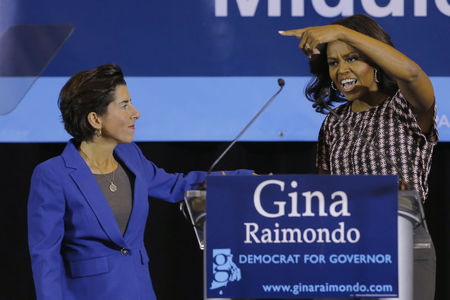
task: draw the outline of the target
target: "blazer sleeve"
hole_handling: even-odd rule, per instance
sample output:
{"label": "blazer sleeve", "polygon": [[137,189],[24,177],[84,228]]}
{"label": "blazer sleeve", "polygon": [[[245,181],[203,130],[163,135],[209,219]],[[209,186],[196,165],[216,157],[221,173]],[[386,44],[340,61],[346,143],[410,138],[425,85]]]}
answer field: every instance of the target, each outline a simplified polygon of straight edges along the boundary
{"label": "blazer sleeve", "polygon": [[[152,162],[147,159],[137,145],[134,144],[138,153],[139,159],[144,167],[145,179],[148,185],[148,195],[160,199],[170,202],[178,202],[183,200],[185,191],[199,188],[204,181],[206,180],[207,172],[203,171],[193,171],[186,174],[180,173],[168,173],[163,169],[159,168]],[[239,169],[240,170],[228,171],[224,171],[228,175],[250,175],[255,171],[251,170]],[[223,172],[214,172],[210,175],[219,175]]]}
{"label": "blazer sleeve", "polygon": [[64,219],[65,203],[61,181],[56,171],[49,168],[39,165],[34,171],[32,176],[28,204],[28,241],[37,300],[42,300],[63,299],[62,287],[65,276],[63,261],[60,251],[61,244],[64,234]]}

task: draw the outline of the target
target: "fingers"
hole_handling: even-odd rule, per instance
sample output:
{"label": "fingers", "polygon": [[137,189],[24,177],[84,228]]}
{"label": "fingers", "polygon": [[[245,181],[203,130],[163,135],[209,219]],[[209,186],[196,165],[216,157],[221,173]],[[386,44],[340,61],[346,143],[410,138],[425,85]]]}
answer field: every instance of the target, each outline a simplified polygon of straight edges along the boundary
{"label": "fingers", "polygon": [[399,189],[402,191],[407,190],[407,188],[406,184],[402,181],[400,183]]}
{"label": "fingers", "polygon": [[305,27],[307,28],[296,29],[284,31],[282,30],[278,31],[279,34],[283,36],[294,36],[300,39],[299,48],[309,59],[312,55],[321,54],[317,47],[322,43],[323,43],[322,38],[323,32],[322,34],[323,28],[321,27]]}
{"label": "fingers", "polygon": [[304,31],[302,40],[299,45],[300,50],[309,58],[311,59],[312,55],[316,54],[320,54],[320,52],[317,47],[321,44],[320,40],[315,36],[313,31],[308,29]]}
{"label": "fingers", "polygon": [[298,38],[301,38],[303,34],[303,33],[306,29],[307,28],[303,28],[299,29],[296,29],[284,31],[283,30],[279,30],[278,33],[283,36],[294,36]]}
{"label": "fingers", "polygon": [[316,42],[312,42],[310,43],[306,42],[302,51],[310,58],[314,55],[320,54],[320,50],[317,48],[320,44]]}
{"label": "fingers", "polygon": [[311,58],[312,52],[311,42],[310,39],[309,40],[307,36],[304,36],[304,37],[299,44],[299,49],[309,58]]}
{"label": "fingers", "polygon": [[320,54],[320,50],[319,52],[318,47],[323,42],[318,39],[313,39],[310,44],[311,48],[312,54]]}
{"label": "fingers", "polygon": [[311,58],[311,56],[313,52],[314,47],[311,46],[311,42],[306,33],[305,32],[309,29],[307,28],[303,28],[299,29],[296,29],[284,31],[282,30],[278,31],[279,34],[283,36],[294,36],[300,39],[301,39],[301,41],[299,45],[300,50],[308,57]]}
{"label": "fingers", "polygon": [[[256,176],[260,176],[259,175],[258,173],[252,173],[252,175]],[[272,176],[275,175],[271,172],[266,175]]]}

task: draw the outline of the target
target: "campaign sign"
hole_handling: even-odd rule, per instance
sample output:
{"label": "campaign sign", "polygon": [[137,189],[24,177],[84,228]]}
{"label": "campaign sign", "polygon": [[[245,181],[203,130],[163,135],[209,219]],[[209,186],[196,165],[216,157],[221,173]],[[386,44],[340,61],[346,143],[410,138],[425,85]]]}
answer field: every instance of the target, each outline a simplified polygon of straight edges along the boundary
{"label": "campaign sign", "polygon": [[212,176],[207,178],[206,283],[207,298],[285,298],[356,297],[396,297],[398,293],[397,216],[397,176],[366,176],[280,175],[276,176]]}

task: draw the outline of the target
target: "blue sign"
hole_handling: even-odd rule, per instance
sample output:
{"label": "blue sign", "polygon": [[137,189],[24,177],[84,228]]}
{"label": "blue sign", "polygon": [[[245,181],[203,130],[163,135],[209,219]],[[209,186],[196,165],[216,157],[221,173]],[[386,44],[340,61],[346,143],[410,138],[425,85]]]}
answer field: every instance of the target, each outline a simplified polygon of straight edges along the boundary
{"label": "blue sign", "polygon": [[396,297],[398,292],[397,215],[397,176],[364,176],[280,175],[276,176],[250,176],[208,177],[207,184],[206,289],[208,298],[303,298],[326,297]]}

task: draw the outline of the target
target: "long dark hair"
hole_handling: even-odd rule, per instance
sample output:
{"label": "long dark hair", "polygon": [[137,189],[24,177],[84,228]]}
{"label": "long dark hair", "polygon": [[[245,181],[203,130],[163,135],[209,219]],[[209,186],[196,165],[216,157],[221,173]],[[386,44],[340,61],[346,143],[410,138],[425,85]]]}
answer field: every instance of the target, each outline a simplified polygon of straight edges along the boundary
{"label": "long dark hair", "polygon": [[[340,103],[347,101],[340,91],[330,88],[332,82],[329,73],[329,67],[327,61],[327,44],[322,44],[318,46],[321,54],[313,55],[309,63],[310,67],[310,71],[314,76],[307,85],[305,91],[306,98],[313,102],[313,106],[317,112],[324,113],[327,109],[325,103],[330,106],[337,102]],[[334,21],[331,24],[341,25],[376,39],[394,47],[389,34],[385,32],[383,28],[375,21],[366,15],[358,14],[352,16]],[[393,95],[398,89],[396,82],[389,77],[383,70],[376,65],[372,64],[377,70],[379,83],[378,84],[379,89]]]}

